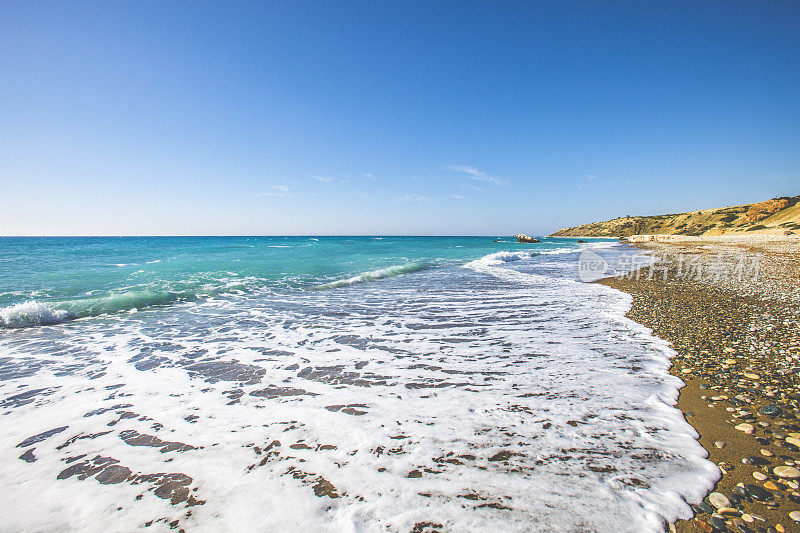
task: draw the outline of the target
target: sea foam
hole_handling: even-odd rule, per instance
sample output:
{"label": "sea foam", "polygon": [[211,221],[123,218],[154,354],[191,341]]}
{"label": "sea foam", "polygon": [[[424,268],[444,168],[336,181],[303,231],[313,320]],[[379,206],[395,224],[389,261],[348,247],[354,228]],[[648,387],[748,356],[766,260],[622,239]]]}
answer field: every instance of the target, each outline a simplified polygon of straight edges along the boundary
{"label": "sea foam", "polygon": [[[0,496],[4,502],[0,530],[134,530],[151,523],[156,529],[217,530],[408,531],[423,524],[451,531],[662,531],[669,521],[692,514],[687,502],[697,503],[712,486],[719,472],[696,441],[697,435],[673,404],[682,381],[668,373],[671,348],[647,329],[623,317],[631,298],[606,287],[541,273],[542,257],[528,254],[486,256],[465,268],[443,267],[338,286],[335,290],[263,294],[254,292],[141,313],[79,321],[70,328],[31,330],[20,336],[0,336],[0,414],[7,430],[0,434]],[[578,259],[565,254],[564,266]]]}
{"label": "sea foam", "polygon": [[0,308],[0,326],[8,328],[19,328],[55,324],[68,320],[75,316],[64,310],[54,309],[44,304],[34,301],[29,301],[2,308]]}

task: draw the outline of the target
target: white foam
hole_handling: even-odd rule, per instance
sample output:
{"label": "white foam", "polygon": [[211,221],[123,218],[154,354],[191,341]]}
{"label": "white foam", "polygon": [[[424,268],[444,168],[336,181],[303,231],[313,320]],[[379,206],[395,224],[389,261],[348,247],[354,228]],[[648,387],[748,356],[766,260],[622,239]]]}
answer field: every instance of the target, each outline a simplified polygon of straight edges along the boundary
{"label": "white foam", "polygon": [[[0,412],[6,431],[0,433],[0,498],[4,503],[1,530],[134,530],[153,520],[157,530],[176,519],[184,530],[408,531],[418,522],[434,522],[451,531],[662,531],[664,522],[691,515],[687,502],[698,502],[716,479],[717,471],[695,439],[697,435],[673,405],[682,382],[668,373],[672,353],[667,343],[624,317],[632,299],[605,286],[572,282],[514,270],[532,264],[525,256],[499,255],[464,268],[432,269],[419,276],[398,276],[381,283],[354,283],[333,291],[241,296],[80,322],[62,331],[29,330],[20,338],[0,337],[0,358],[13,360],[17,374],[0,381]],[[189,508],[157,497],[149,483],[101,485],[95,477],[56,479],[70,465],[98,455],[113,458],[135,473],[181,473],[191,477],[191,494],[206,503]],[[213,381],[223,374],[192,372],[193,365],[218,362],[262,371],[253,381]],[[119,435],[127,429],[196,447],[182,452],[125,444]],[[65,431],[29,446],[38,460],[30,464],[17,458],[29,447],[15,447],[30,436],[66,425]],[[310,393],[271,397],[250,393],[287,386]],[[322,478],[336,488],[337,499],[313,491]],[[14,407],[10,397],[38,389],[31,402]],[[111,433],[69,442],[71,438],[107,432]],[[101,407],[110,411],[85,416]]]}
{"label": "white foam", "polygon": [[19,328],[44,325],[56,324],[70,319],[74,317],[66,311],[51,308],[44,304],[34,301],[29,301],[2,308],[0,308],[0,326],[8,328]]}

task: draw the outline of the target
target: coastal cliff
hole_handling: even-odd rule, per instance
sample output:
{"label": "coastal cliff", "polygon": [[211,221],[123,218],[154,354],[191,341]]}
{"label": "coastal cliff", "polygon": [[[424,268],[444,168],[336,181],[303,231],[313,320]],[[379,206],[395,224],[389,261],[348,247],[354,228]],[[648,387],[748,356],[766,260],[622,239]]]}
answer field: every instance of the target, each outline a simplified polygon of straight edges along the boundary
{"label": "coastal cliff", "polygon": [[673,214],[646,216],[626,216],[603,222],[599,222],[561,229],[551,235],[556,237],[583,236],[610,237],[629,237],[635,235],[671,235],[708,236],[738,234],[743,235],[757,233],[782,234],[800,231],[800,196],[775,198],[762,202],[751,204]]}

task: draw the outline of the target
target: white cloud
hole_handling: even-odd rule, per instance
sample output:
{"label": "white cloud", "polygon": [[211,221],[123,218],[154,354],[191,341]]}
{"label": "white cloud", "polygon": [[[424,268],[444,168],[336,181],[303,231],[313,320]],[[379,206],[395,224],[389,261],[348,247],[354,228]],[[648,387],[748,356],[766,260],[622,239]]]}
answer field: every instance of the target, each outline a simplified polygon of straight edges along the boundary
{"label": "white cloud", "polygon": [[369,173],[366,173],[362,176],[369,179],[374,179],[375,176],[373,174]]}
{"label": "white cloud", "polygon": [[465,173],[477,177],[484,176],[485,174],[476,168],[472,167],[465,166],[459,165],[449,165],[445,168],[456,172]]}
{"label": "white cloud", "polygon": [[405,194],[403,198],[407,201],[412,201],[427,202],[431,200],[430,198],[419,194],[413,193],[409,194]]}
{"label": "white cloud", "polygon": [[460,186],[479,192],[486,192],[486,189],[475,185],[470,183],[461,183]]}
{"label": "white cloud", "polygon": [[452,195],[452,198],[457,200],[461,200],[467,198],[461,195]]}
{"label": "white cloud", "polygon": [[317,175],[310,175],[310,177],[311,177],[317,181],[322,182],[326,182],[324,183],[335,181],[333,180],[335,179]]}
{"label": "white cloud", "polygon": [[474,167],[459,165],[447,165],[445,168],[449,170],[467,175],[471,179],[482,182],[506,186],[508,182],[490,175]]}
{"label": "white cloud", "polygon": [[588,175],[588,174],[584,176],[586,179],[591,181],[596,179],[596,176],[594,175]]}
{"label": "white cloud", "polygon": [[259,194],[258,196],[263,197],[278,197],[282,198],[288,196],[290,191],[289,187],[285,185],[273,185],[270,191]]}

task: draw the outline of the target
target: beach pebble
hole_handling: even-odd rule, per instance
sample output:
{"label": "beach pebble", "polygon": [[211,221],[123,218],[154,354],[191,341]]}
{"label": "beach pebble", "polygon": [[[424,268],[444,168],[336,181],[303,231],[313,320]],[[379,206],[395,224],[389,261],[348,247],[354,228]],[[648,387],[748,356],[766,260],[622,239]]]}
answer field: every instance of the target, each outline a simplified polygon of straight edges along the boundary
{"label": "beach pebble", "polygon": [[729,499],[724,495],[718,492],[713,492],[708,496],[708,500],[711,504],[711,505],[717,509],[730,507],[731,503]]}
{"label": "beach pebble", "polygon": [[755,500],[762,502],[767,501],[775,499],[774,498],[773,494],[764,488],[759,486],[750,484],[746,484],[744,487],[747,495]]}
{"label": "beach pebble", "polygon": [[767,479],[767,476],[764,474],[758,471],[754,472],[753,471],[752,475],[756,480],[763,481]]}
{"label": "beach pebble", "polygon": [[752,515],[745,513],[746,514],[742,514],[741,519],[748,523],[753,523],[755,520]]}
{"label": "beach pebble", "polygon": [[732,524],[738,529],[736,530],[743,532],[748,531],[746,524],[742,519],[737,517],[732,520]]}
{"label": "beach pebble", "polygon": [[768,404],[761,409],[762,413],[769,416],[773,416],[779,414],[782,410],[775,405],[773,404]]}
{"label": "beach pebble", "polygon": [[793,511],[789,513],[789,518],[797,522],[800,522],[800,511]]}
{"label": "beach pebble", "polygon": [[748,434],[752,434],[754,431],[754,426],[748,423],[743,423],[736,426],[735,427],[736,430],[742,431]]}
{"label": "beach pebble", "polygon": [[792,466],[778,466],[773,469],[773,471],[778,477],[790,479],[794,479],[800,477],[800,470]]}
{"label": "beach pebble", "polygon": [[763,455],[767,457],[772,457],[774,454],[768,450],[764,449],[761,449],[760,451],[762,455]]}
{"label": "beach pebble", "polygon": [[777,485],[771,481],[766,481],[768,482],[764,483],[764,487],[769,490],[774,490],[772,491],[779,490],[779,489]]}
{"label": "beach pebble", "polygon": [[785,442],[796,446],[800,446],[800,439],[793,437],[789,436],[791,437],[786,437]]}
{"label": "beach pebble", "polygon": [[724,517],[715,514],[711,516],[711,524],[715,530],[721,531],[725,531],[727,525],[725,521]]}
{"label": "beach pebble", "polygon": [[751,373],[744,373],[744,376],[749,379],[754,380],[758,380],[760,379],[760,375]]}
{"label": "beach pebble", "polygon": [[716,441],[715,444],[716,447],[720,449],[724,448],[725,446],[725,442],[721,441]]}

